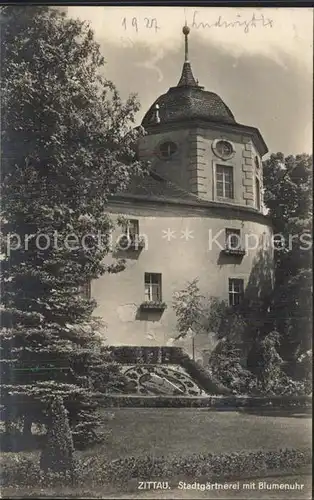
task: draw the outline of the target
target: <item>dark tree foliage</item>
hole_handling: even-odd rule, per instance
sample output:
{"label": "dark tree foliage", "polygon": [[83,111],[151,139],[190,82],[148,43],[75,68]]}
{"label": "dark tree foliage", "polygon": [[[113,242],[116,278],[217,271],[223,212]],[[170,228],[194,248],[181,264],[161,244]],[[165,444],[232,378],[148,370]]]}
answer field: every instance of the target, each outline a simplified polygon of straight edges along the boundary
{"label": "dark tree foliage", "polygon": [[241,394],[250,392],[254,383],[252,373],[244,368],[241,363],[241,358],[243,355],[240,346],[233,341],[228,339],[221,340],[213,351],[210,357],[209,362],[213,375],[228,388],[230,388],[234,393]]}
{"label": "dark tree foliage", "polygon": [[281,355],[286,362],[291,375],[293,375],[299,358],[311,348],[312,344],[311,318],[312,314],[312,197],[313,165],[312,156],[305,154],[285,157],[282,153],[273,154],[264,164],[265,203],[269,210],[274,226],[274,232],[278,235],[275,253],[276,268],[275,273],[275,287],[273,299],[272,316],[273,325],[280,334],[279,349]]}
{"label": "dark tree foliage", "polygon": [[72,478],[74,477],[75,469],[74,448],[72,436],[66,410],[63,404],[62,398],[56,396],[48,407],[48,416],[46,441],[41,454],[40,461],[40,467],[45,472],[50,472],[60,474],[64,476],[68,475]]}
{"label": "dark tree foliage", "polygon": [[102,76],[104,62],[88,24],[68,18],[57,10],[46,6],[3,6],[1,10],[1,84],[2,106],[1,122],[2,138],[1,275],[1,366],[2,418],[8,421],[24,417],[24,432],[30,432],[32,422],[44,420],[43,408],[51,395],[61,395],[69,413],[69,419],[74,435],[82,435],[87,442],[98,422],[93,395],[93,374],[97,374],[97,383],[104,391],[114,380],[117,370],[101,352],[97,326],[91,316],[96,304],[80,291],[86,284],[106,272],[117,272],[123,268],[123,261],[109,266],[104,265],[104,257],[110,250],[109,236],[113,224],[106,212],[107,199],[117,191],[125,189],[133,175],[141,175],[143,170],[135,155],[135,145],[140,131],[133,128],[134,116],[140,107],[134,95],[123,103],[114,85]]}

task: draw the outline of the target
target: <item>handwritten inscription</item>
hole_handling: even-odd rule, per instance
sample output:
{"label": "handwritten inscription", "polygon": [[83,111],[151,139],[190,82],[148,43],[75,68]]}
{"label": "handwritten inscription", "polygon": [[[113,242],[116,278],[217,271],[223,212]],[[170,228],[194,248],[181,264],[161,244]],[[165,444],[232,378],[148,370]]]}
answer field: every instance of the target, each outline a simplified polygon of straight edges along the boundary
{"label": "handwritten inscription", "polygon": [[159,29],[161,29],[159,28],[157,19],[155,18],[144,17],[143,19],[140,19],[136,17],[132,17],[130,20],[126,17],[125,16],[122,20],[122,26],[126,32],[126,30],[132,30],[137,33],[138,33],[140,29],[147,29],[155,31],[156,34]]}
{"label": "handwritten inscription", "polygon": [[[234,19],[228,20],[221,15],[214,21],[210,22],[202,20],[201,16],[199,11],[194,11],[193,14],[192,22],[187,24],[194,29],[208,29],[221,28],[230,29],[234,28],[243,29],[244,33],[249,33],[251,29],[266,28],[274,28],[274,21],[263,14],[257,15],[253,12],[251,16],[245,18],[242,14],[237,14]],[[124,30],[125,31],[137,33],[142,30],[151,30],[157,33],[160,29],[157,18],[151,17],[146,17],[142,18],[136,17],[123,17],[121,23]]]}
{"label": "handwritten inscription", "polygon": [[200,21],[199,11],[194,11],[193,16],[191,27],[197,29],[224,28],[243,28],[245,33],[249,33],[250,29],[262,27],[263,28],[273,28],[274,23],[272,19],[265,17],[262,13],[258,18],[254,12],[251,18],[244,19],[242,15],[238,14],[235,19],[231,21],[227,21],[222,18],[221,14],[215,22],[211,23]]}
{"label": "handwritten inscription", "polygon": [[[257,15],[254,13],[249,17],[246,18],[240,14],[237,14],[233,20],[227,20],[221,15],[213,22],[209,22],[202,20],[199,11],[194,11],[193,14],[192,22],[189,26],[195,29],[232,28],[238,28],[243,29],[244,33],[249,33],[251,29],[264,28],[274,28],[274,22],[271,18],[267,18],[264,14]],[[124,17],[121,24],[124,30],[129,32],[131,31],[137,33],[141,30],[151,30],[157,33],[160,29],[157,18],[149,17],[140,18],[138,17],[131,17],[133,18]]]}

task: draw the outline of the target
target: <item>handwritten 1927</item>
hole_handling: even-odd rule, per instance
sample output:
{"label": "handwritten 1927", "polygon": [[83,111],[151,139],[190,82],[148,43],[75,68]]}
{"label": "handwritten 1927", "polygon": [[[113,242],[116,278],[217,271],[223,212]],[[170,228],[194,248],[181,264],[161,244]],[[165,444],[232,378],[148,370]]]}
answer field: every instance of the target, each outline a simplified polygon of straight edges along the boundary
{"label": "handwritten 1927", "polygon": [[136,17],[132,17],[133,18],[129,19],[125,16],[122,20],[122,25],[125,31],[126,30],[132,28],[137,34],[141,28],[155,30],[156,34],[160,27],[158,26],[158,22],[156,18],[152,18],[144,17],[143,20],[140,19]]}

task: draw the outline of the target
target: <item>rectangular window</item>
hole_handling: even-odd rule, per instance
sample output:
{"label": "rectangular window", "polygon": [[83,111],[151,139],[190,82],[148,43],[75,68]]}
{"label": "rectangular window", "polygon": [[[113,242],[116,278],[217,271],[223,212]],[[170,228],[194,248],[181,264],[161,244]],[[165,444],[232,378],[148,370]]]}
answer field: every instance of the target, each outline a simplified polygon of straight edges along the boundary
{"label": "rectangular window", "polygon": [[136,219],[129,219],[126,224],[124,230],[124,232],[128,237],[133,238],[139,235],[139,221]]}
{"label": "rectangular window", "polygon": [[216,168],[216,186],[217,196],[224,198],[233,199],[234,195],[233,184],[233,168],[229,166],[217,165]]}
{"label": "rectangular window", "polygon": [[260,183],[258,178],[256,177],[255,185],[256,187],[255,192],[256,190],[256,205],[259,210],[260,208]]}
{"label": "rectangular window", "polygon": [[161,274],[159,273],[145,273],[145,301],[154,301],[161,302],[162,298],[161,289]]}
{"label": "rectangular window", "polygon": [[225,244],[227,249],[240,249],[241,247],[241,231],[237,229],[226,229],[225,232],[226,237],[226,241]]}
{"label": "rectangular window", "polygon": [[232,306],[236,306],[240,304],[243,300],[244,294],[244,283],[243,279],[235,279],[231,278],[233,279],[229,279],[229,305]]}

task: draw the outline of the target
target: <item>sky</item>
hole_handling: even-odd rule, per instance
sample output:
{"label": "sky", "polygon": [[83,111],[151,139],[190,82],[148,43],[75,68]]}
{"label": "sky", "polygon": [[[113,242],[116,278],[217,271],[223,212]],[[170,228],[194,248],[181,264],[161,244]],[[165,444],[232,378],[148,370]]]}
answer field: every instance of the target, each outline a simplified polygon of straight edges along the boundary
{"label": "sky", "polygon": [[137,93],[141,106],[137,119],[137,125],[155,99],[177,83],[181,73],[184,56],[184,39],[181,29],[185,23],[190,27],[189,44],[189,57],[194,75],[204,89],[217,93],[232,111],[237,122],[258,128],[263,136],[270,152],[282,152],[286,155],[312,152],[313,60],[313,8],[283,8],[153,7],[70,6],[67,15],[89,21],[106,62],[104,70],[106,77],[114,82],[124,99],[131,93]]}

